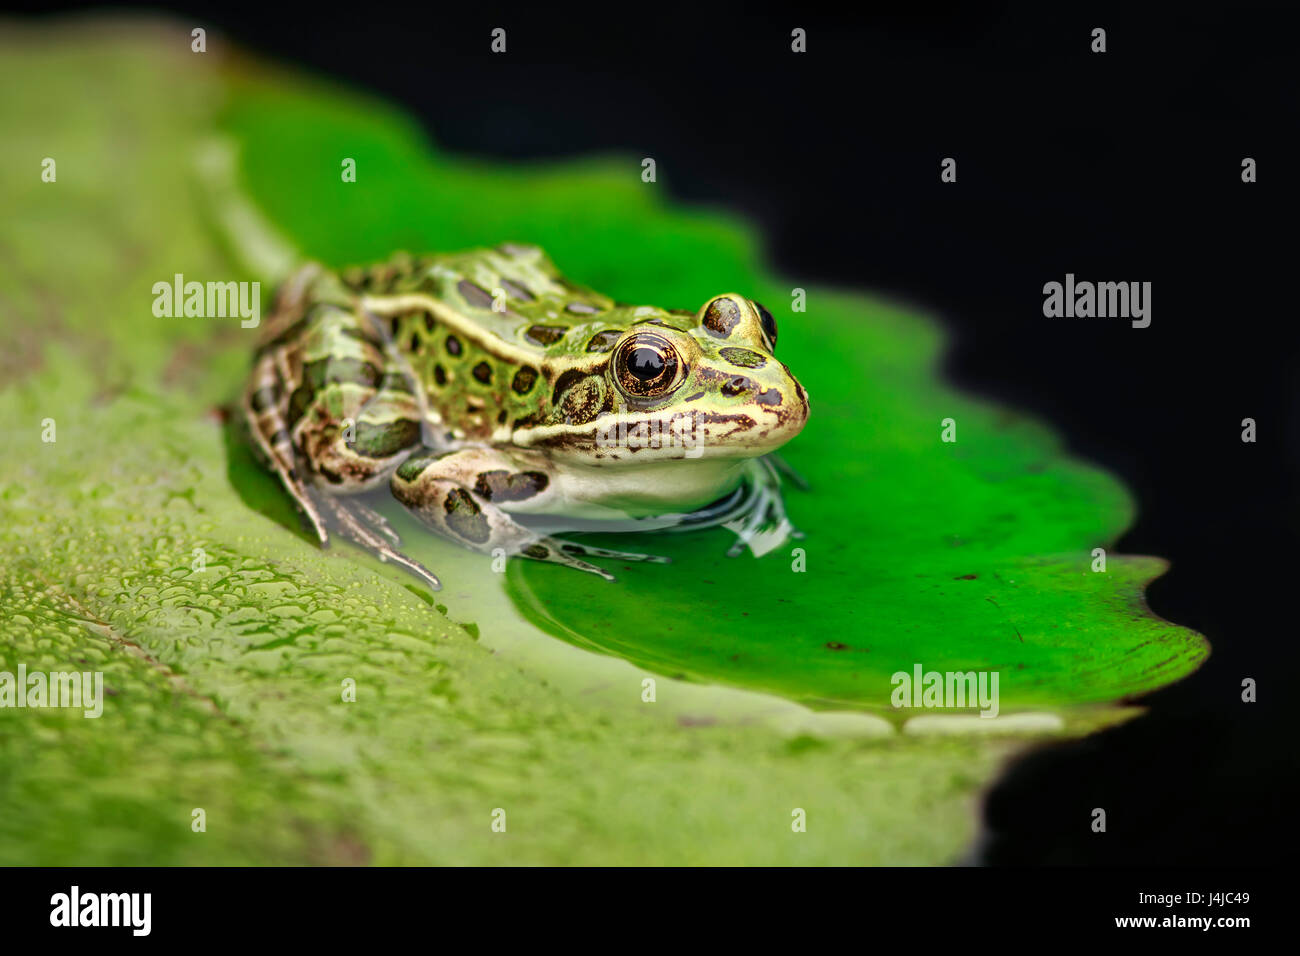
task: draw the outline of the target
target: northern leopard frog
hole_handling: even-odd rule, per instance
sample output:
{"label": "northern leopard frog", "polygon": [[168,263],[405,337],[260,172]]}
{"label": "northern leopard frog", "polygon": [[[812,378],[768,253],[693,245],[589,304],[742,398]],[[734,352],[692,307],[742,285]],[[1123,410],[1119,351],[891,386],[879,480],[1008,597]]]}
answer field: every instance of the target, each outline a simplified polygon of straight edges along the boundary
{"label": "northern leopard frog", "polygon": [[307,517],[322,546],[331,527],[383,559],[403,565],[437,589],[437,576],[400,552],[398,536],[360,494],[386,484],[403,505],[432,531],[478,551],[516,554],[613,577],[582,558],[662,559],[578,545],[543,532],[543,527],[684,528],[723,523],[741,535],[733,555],[762,530],[796,534],[786,521],[775,468],[765,456],[799,433],[808,416],[808,397],[774,353],[778,329],[768,309],[736,293],[713,296],[696,312],[621,304],[567,280],[538,247],[508,243],[494,249],[421,257],[400,254],[382,265],[333,273],[313,264],[302,268],[281,288],[275,311],[266,323],[242,405],[256,445]]}

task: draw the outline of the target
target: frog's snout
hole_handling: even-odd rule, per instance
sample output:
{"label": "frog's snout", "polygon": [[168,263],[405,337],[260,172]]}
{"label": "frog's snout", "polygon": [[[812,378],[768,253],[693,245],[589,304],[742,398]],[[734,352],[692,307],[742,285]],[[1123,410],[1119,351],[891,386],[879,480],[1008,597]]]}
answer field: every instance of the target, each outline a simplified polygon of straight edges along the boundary
{"label": "frog's snout", "polygon": [[736,375],[722,386],[723,395],[730,394],[742,401],[747,417],[754,421],[749,441],[764,453],[774,450],[797,436],[806,424],[809,413],[808,397],[803,387],[781,362],[769,361],[766,367],[746,375]]}

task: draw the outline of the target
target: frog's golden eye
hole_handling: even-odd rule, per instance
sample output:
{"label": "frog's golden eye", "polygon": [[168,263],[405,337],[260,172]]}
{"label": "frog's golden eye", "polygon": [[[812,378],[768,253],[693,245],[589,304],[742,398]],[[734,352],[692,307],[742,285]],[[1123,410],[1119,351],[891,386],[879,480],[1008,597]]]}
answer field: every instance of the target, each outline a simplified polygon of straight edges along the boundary
{"label": "frog's golden eye", "polygon": [[684,378],[684,364],[677,350],[667,338],[656,333],[639,332],[620,345],[615,353],[613,363],[614,379],[620,390],[630,397],[644,399],[662,397],[678,386]]}
{"label": "frog's golden eye", "polygon": [[759,315],[761,328],[768,341],[770,348],[774,351],[777,339],[777,328],[775,320],[773,316],[769,310],[759,302],[753,302]]}

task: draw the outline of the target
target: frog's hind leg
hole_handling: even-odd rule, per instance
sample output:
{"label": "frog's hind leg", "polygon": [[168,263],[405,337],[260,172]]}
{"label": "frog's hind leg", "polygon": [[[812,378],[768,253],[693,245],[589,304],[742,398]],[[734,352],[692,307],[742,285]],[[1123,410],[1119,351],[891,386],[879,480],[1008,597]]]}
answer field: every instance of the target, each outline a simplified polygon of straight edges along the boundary
{"label": "frog's hind leg", "polygon": [[265,464],[276,474],[307,520],[321,547],[328,547],[328,533],[324,516],[309,491],[309,483],[295,450],[291,416],[292,398],[302,374],[301,343],[309,328],[307,313],[312,285],[323,273],[318,265],[311,263],[301,268],[279,288],[275,309],[260,330],[257,358],[241,400],[241,408],[256,451]]}
{"label": "frog's hind leg", "polygon": [[284,413],[283,383],[274,354],[264,353],[258,359],[241,403],[245,420],[260,458],[273,470],[306,518],[322,547],[328,546],[328,533],[323,515],[302,479]]}
{"label": "frog's hind leg", "polygon": [[481,553],[514,555],[563,565],[614,580],[613,575],[581,557],[610,557],[624,560],[665,561],[654,556],[590,547],[538,533],[515,520],[502,506],[527,502],[537,507],[554,493],[547,473],[529,468],[498,449],[473,447],[444,452],[424,449],[412,455],[396,470],[391,483],[393,493],[416,518],[440,535]]}
{"label": "frog's hind leg", "polygon": [[372,320],[328,302],[312,306],[297,336],[280,344],[272,343],[258,360],[244,404],[261,446],[285,485],[311,522],[323,547],[328,545],[327,525],[384,561],[407,568],[436,590],[442,585],[433,573],[397,550],[401,540],[383,517],[354,496],[379,486],[420,442],[424,414],[409,374],[391,352]]}

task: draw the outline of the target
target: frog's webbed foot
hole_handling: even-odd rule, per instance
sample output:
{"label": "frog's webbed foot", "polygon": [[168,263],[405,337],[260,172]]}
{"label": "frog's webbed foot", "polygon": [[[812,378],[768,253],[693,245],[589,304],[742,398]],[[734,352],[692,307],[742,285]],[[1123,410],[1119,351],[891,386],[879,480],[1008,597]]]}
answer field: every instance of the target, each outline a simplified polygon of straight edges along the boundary
{"label": "frog's webbed foot", "polygon": [[614,576],[604,569],[582,560],[581,557],[592,557],[609,558],[634,562],[671,563],[670,559],[663,556],[595,547],[544,535],[538,538],[531,544],[517,552],[519,556],[541,561],[556,563],[598,575],[609,581],[617,580]]}
{"label": "frog's webbed foot", "polygon": [[774,463],[765,458],[756,461],[752,476],[752,489],[743,512],[722,525],[737,534],[737,540],[727,552],[727,557],[737,557],[748,547],[757,558],[780,547],[790,539],[803,539],[805,534],[793,526],[787,515],[780,489],[780,471],[791,476],[793,481],[802,482],[806,489],[807,483],[779,458]]}
{"label": "frog's webbed foot", "polygon": [[381,561],[403,567],[421,579],[433,590],[442,590],[439,578],[417,561],[408,557],[395,547],[401,543],[400,538],[383,517],[375,510],[355,499],[349,500],[325,493],[318,493],[313,496],[319,501],[323,510],[327,511],[340,534],[367,550]]}

